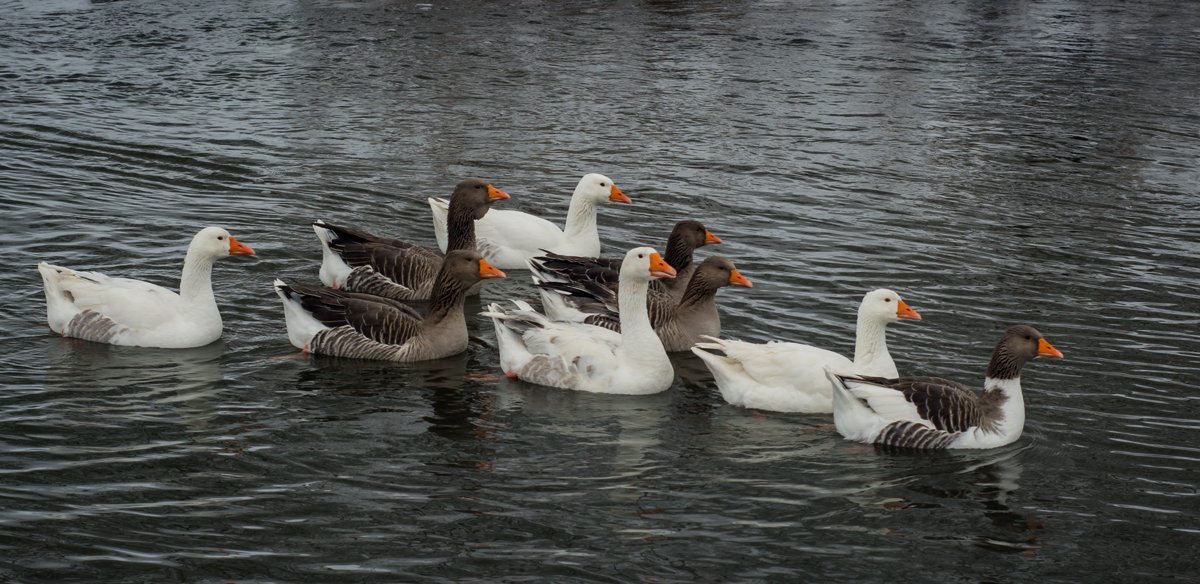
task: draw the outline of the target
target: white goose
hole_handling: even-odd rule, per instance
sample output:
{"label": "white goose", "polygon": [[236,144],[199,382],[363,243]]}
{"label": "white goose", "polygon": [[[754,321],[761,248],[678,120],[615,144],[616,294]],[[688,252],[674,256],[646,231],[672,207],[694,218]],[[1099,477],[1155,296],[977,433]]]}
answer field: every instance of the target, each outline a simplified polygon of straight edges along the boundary
{"label": "white goose", "polygon": [[[564,230],[549,221],[527,213],[511,210],[493,210],[475,222],[476,237],[478,249],[491,264],[501,269],[528,269],[527,259],[547,251],[568,255],[597,257],[601,250],[596,220],[597,206],[604,201],[631,203],[630,199],[606,176],[594,173],[583,176],[572,195]],[[429,202],[433,216],[433,222],[438,245],[444,251],[448,244],[447,218],[448,204],[447,200],[430,198]]]}
{"label": "white goose", "polygon": [[[879,289],[865,294],[858,311],[853,362],[837,353],[809,345],[777,341],[762,344],[708,337],[711,342],[697,343],[692,352],[701,358],[713,374],[723,398],[729,403],[749,408],[787,412],[820,413],[832,412],[831,385],[824,372],[827,366],[840,373],[856,373],[886,377],[896,377],[898,372],[886,345],[886,325],[902,319],[920,320],[920,315],[891,290]],[[723,351],[723,356],[711,351]]]}
{"label": "white goose", "polygon": [[207,227],[194,236],[186,252],[178,293],[144,281],[113,277],[94,272],[77,271],[43,262],[37,265],[44,283],[49,328],[63,336],[110,344],[164,348],[185,348],[206,345],[218,339],[222,332],[222,320],[212,291],[211,274],[214,261],[226,256],[254,254],[254,250],[234,239],[224,228]]}
{"label": "white goose", "polygon": [[501,367],[508,376],[544,385],[599,393],[647,395],[663,391],[671,385],[674,377],[673,368],[661,341],[651,326],[646,307],[647,286],[654,277],[675,277],[675,272],[651,247],[639,247],[629,251],[622,262],[619,285],[621,332],[582,323],[551,321],[524,302],[515,301],[518,310],[505,310],[498,304],[491,304],[483,315],[493,318],[498,343]]}
{"label": "white goose", "polygon": [[1020,373],[1025,363],[1037,356],[1063,358],[1063,354],[1048,343],[1036,329],[1024,325],[1009,327],[998,343],[988,366],[982,394],[977,394],[957,382],[934,377],[914,377],[891,379],[857,375],[841,375],[828,370],[828,377],[833,387],[834,421],[838,432],[848,439],[891,447],[927,449],[975,449],[1000,447],[1014,441],[1022,435],[1025,415]]}

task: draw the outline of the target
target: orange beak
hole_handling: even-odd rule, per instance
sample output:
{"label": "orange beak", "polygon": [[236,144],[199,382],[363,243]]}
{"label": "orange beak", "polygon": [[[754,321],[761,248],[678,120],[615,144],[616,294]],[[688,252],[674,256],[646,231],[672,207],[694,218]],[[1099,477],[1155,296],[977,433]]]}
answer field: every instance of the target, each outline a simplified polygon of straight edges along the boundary
{"label": "orange beak", "polygon": [[898,300],[898,304],[897,317],[901,319],[921,320],[921,316],[913,309],[902,300]]}
{"label": "orange beak", "polygon": [[733,269],[730,276],[729,283],[731,285],[749,287],[753,287],[753,283],[739,273],[736,269]]}
{"label": "orange beak", "polygon": [[706,235],[705,244],[718,244],[723,243],[721,239],[710,232],[710,231],[706,230]]}
{"label": "orange beak", "polygon": [[631,199],[627,196],[614,184],[613,184],[610,191],[609,201],[612,202],[628,203],[632,203]]}
{"label": "orange beak", "polygon": [[485,259],[479,259],[479,273],[482,278],[503,278],[507,275],[502,271],[488,263]]}
{"label": "orange beak", "polygon": [[1044,339],[1039,339],[1038,348],[1038,356],[1058,358],[1063,358],[1063,354],[1055,348],[1043,338]]}
{"label": "orange beak", "polygon": [[251,255],[255,253],[250,247],[238,241],[232,236],[229,237],[229,255]]}
{"label": "orange beak", "polygon": [[489,192],[488,203],[510,198],[510,196],[504,192],[496,188],[489,184],[488,187],[488,194]]}
{"label": "orange beak", "polygon": [[650,264],[649,268],[652,276],[664,278],[674,278],[676,275],[676,270],[664,261],[658,252],[650,254]]}

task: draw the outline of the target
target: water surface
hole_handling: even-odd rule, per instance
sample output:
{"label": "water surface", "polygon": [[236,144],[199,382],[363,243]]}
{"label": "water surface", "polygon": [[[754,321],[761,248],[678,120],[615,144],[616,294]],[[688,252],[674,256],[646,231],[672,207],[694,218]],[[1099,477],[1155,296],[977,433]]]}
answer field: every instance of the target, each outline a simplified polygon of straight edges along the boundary
{"label": "water surface", "polygon": [[[1200,400],[1196,395],[1200,313],[1200,100],[1200,7],[1175,2],[636,2],[610,7],[589,3],[208,2],[190,6],[148,1],[0,3],[0,208],[6,217],[0,350],[6,377],[0,407],[0,581],[358,582],[1035,581],[1179,581],[1197,575]],[[562,220],[573,185],[586,172],[606,173],[636,202],[599,213],[605,252],[617,256],[632,244],[661,246],[675,220],[697,218],[727,243],[699,252],[727,255],[756,286],[719,294],[727,337],[794,340],[851,353],[855,309],[866,290],[896,289],[925,319],[891,326],[890,345],[901,371],[979,383],[995,340],[1010,323],[1034,324],[1067,358],[1032,362],[1023,377],[1028,414],[1025,435],[1014,445],[986,452],[891,453],[843,441],[827,416],[751,412],[724,404],[703,364],[688,354],[675,359],[677,382],[649,398],[590,395],[499,379],[491,325],[472,317],[476,341],[462,356],[411,366],[300,356],[287,342],[273,277],[315,281],[320,249],[308,223],[319,218],[432,243],[426,197],[445,196],[463,176],[480,176],[514,196],[501,204]],[[213,277],[227,328],[220,343],[184,352],[111,347],[59,338],[48,332],[35,263],[42,260],[175,285],[185,243],[204,224],[222,224],[259,254],[220,261]],[[484,290],[484,303],[534,294],[521,272]]]}

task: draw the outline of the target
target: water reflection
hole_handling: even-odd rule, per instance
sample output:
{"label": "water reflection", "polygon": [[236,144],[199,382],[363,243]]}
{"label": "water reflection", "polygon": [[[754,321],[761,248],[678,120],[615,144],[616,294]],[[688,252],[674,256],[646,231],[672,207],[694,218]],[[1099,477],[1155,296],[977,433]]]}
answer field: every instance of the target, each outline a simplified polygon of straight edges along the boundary
{"label": "water reflection", "polygon": [[55,405],[54,416],[70,419],[72,423],[105,426],[122,426],[153,421],[175,421],[188,427],[190,431],[198,432],[210,427],[217,412],[217,397],[223,377],[221,359],[227,348],[222,341],[191,349],[158,349],[115,346],[63,338],[49,340],[46,349],[47,366],[44,385]]}

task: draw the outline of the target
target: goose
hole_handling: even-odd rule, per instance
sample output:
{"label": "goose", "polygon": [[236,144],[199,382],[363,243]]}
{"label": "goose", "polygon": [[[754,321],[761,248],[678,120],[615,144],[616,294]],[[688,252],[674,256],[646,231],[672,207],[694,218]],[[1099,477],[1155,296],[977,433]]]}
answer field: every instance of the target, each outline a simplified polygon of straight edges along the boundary
{"label": "goose", "polygon": [[[709,256],[695,269],[680,300],[674,300],[666,293],[648,295],[647,308],[651,324],[668,352],[688,351],[701,338],[719,335],[721,328],[720,317],[715,302],[715,295],[720,288],[731,285],[752,288],[752,283],[737,270],[733,262],[722,256]],[[617,294],[604,286],[540,281],[534,278],[543,299],[543,308],[548,316],[561,320],[571,320],[601,326],[619,332],[621,327]]]}
{"label": "goose", "polygon": [[514,301],[516,309],[505,309],[495,302],[482,315],[492,318],[496,331],[501,367],[507,376],[554,387],[600,393],[635,395],[653,394],[667,389],[673,381],[674,371],[662,343],[651,327],[646,308],[647,287],[653,277],[675,277],[675,271],[651,247],[637,247],[627,253],[621,266],[620,285],[622,333],[583,323],[554,321],[535,311],[524,301]]}
{"label": "goose", "polygon": [[[356,228],[334,225],[318,219],[312,226],[322,246],[322,264],[318,275],[325,285],[349,291],[373,294],[399,300],[426,300],[430,298],[443,257],[438,251],[393,238],[376,236]],[[475,249],[475,221],[489,212],[491,204],[510,196],[482,179],[468,178],[457,184],[450,198],[449,250]],[[478,285],[467,293],[478,294]]]}
{"label": "goose", "polygon": [[[857,373],[886,377],[897,377],[898,372],[886,345],[886,325],[903,319],[920,320],[920,315],[910,307],[893,290],[879,289],[865,294],[858,310],[853,361],[837,353],[806,344],[776,341],[762,344],[708,337],[706,342],[697,343],[692,352],[701,358],[712,373],[723,398],[731,404],[748,408],[781,412],[828,413],[833,411],[831,386],[823,371],[828,366],[841,373]],[[711,352],[722,351],[724,356]]]}
{"label": "goose", "polygon": [[[698,220],[681,220],[674,226],[669,236],[663,256],[664,260],[677,271],[676,278],[654,280],[651,284],[651,293],[666,292],[675,304],[680,301],[696,267],[693,258],[695,249],[706,245],[723,243],[721,239],[712,233]],[[567,283],[593,281],[603,284],[611,290],[614,298],[617,290],[618,275],[622,258],[591,258],[579,256],[569,256],[550,252],[531,259],[529,265],[536,278],[543,281],[555,281]]]}
{"label": "goose", "polygon": [[483,279],[505,277],[503,272],[491,266],[474,250],[453,250],[446,255],[440,266],[427,312],[423,317],[408,306],[388,298],[318,286],[286,283],[276,278],[274,289],[283,302],[289,342],[304,352],[350,358],[409,362],[442,358],[462,352],[468,347],[468,333],[463,307],[468,288]]}
{"label": "goose", "polygon": [[923,449],[982,449],[1003,446],[1019,438],[1023,430],[1025,415],[1020,376],[1024,364],[1037,356],[1056,358],[1064,357],[1035,328],[1025,325],[1016,325],[1007,329],[996,346],[987,369],[982,393],[977,394],[958,382],[934,377],[887,378],[859,375],[843,375],[830,370],[826,372],[832,384],[835,428],[847,439],[891,447]]}
{"label": "goose", "polygon": [[211,285],[211,274],[214,261],[230,255],[247,255],[256,253],[220,227],[205,227],[193,237],[186,252],[178,293],[144,281],[109,276],[95,272],[79,271],[42,262],[37,265],[44,284],[48,323],[51,330],[64,336],[108,344],[160,348],[188,348],[206,345],[220,338],[223,326]]}
{"label": "goose", "polygon": [[[569,255],[595,257],[600,254],[600,243],[596,221],[597,205],[603,201],[630,203],[630,199],[606,176],[593,173],[582,177],[572,195],[564,230],[549,221],[527,213],[511,210],[496,210],[476,222],[477,245],[479,250],[489,262],[501,269],[527,269],[527,259],[547,251]],[[429,202],[433,216],[433,222],[439,247],[444,250],[449,244],[447,225],[448,205],[445,200],[430,198]]]}

